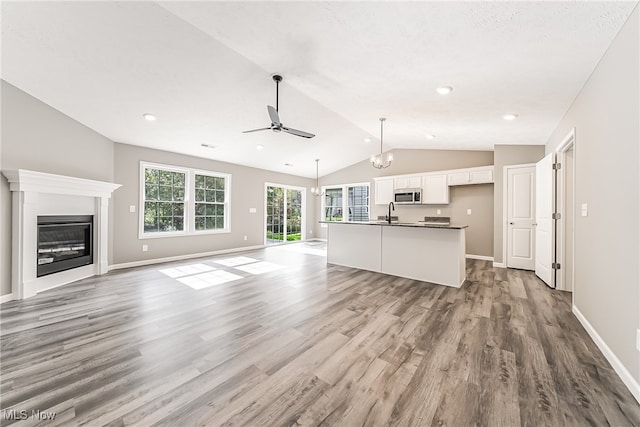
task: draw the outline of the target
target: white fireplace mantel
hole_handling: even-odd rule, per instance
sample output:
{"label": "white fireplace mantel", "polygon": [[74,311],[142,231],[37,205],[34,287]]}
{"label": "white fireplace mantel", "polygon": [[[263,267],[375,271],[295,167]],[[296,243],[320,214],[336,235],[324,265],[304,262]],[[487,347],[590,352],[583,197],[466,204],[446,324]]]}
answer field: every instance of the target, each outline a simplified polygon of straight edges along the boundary
{"label": "white fireplace mantel", "polygon": [[[14,171],[2,171],[8,180],[12,194],[12,291],[14,298],[22,299],[35,295],[37,292],[95,275],[103,274],[108,271],[108,246],[109,200],[113,192],[122,185],[112,183],[19,169]],[[41,215],[94,215],[94,260],[93,264],[37,278],[37,217]]]}

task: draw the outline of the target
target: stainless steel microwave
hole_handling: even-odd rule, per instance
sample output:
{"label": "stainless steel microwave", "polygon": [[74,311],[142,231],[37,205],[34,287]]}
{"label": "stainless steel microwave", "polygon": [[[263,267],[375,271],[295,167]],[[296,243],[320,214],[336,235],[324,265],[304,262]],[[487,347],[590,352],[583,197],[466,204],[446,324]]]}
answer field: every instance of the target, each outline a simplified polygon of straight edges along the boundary
{"label": "stainless steel microwave", "polygon": [[408,188],[406,189],[398,189],[394,190],[394,204],[421,204],[422,194],[422,190],[419,188]]}

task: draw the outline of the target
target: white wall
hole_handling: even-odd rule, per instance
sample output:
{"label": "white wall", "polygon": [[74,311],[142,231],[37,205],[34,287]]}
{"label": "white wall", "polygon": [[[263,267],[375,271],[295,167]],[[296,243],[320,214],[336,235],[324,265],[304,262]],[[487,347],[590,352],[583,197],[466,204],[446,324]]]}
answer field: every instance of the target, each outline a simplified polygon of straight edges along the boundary
{"label": "white wall", "polygon": [[[574,305],[585,318],[636,382],[640,384],[640,353],[636,348],[636,330],[640,328],[640,211],[639,207],[640,193],[640,120],[639,13],[638,5],[551,136],[546,147],[546,153],[554,151],[572,128],[576,128],[575,163],[575,272]],[[581,204],[588,204],[588,217],[580,216]]]}

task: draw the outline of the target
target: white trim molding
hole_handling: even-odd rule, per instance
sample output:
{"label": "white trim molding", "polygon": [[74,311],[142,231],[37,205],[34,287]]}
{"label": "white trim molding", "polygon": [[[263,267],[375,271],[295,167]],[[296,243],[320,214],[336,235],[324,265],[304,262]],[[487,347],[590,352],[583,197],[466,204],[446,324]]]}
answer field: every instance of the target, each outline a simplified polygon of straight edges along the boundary
{"label": "white trim molding", "polygon": [[0,304],[11,301],[15,299],[13,293],[11,293],[4,295],[0,296]]}
{"label": "white trim molding", "polygon": [[494,257],[490,256],[476,255],[471,254],[467,254],[464,256],[468,259],[472,259],[490,261],[494,262]]}
{"label": "white trim molding", "polygon": [[[12,171],[2,171],[8,180],[12,198],[12,293],[15,299],[21,299],[33,296],[38,292],[84,278],[108,272],[108,243],[109,201],[112,193],[121,185],[112,183],[19,169]],[[92,215],[94,228],[93,264],[37,278],[38,215]]]}
{"label": "white trim molding", "polygon": [[169,257],[150,259],[110,265],[108,271],[137,267],[157,264],[176,261],[205,257],[238,252],[262,249],[268,246],[264,245],[254,245],[256,246],[251,246],[213,251],[189,254]]}
{"label": "white trim molding", "polygon": [[572,307],[572,311],[578,320],[582,325],[614,369],[618,375],[637,401],[640,403],[640,385],[613,352],[585,317],[574,304]]}
{"label": "white trim molding", "polygon": [[495,262],[494,260],[493,265],[493,267],[496,268],[506,268],[506,267],[505,263]]}

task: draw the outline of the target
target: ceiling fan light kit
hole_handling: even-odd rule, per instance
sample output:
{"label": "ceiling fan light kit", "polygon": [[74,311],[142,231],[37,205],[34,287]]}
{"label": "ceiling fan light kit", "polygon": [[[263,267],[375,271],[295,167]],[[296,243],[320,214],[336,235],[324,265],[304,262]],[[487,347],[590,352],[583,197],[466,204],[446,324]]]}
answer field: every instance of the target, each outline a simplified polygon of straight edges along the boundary
{"label": "ceiling fan light kit", "polygon": [[382,117],[378,120],[380,120],[380,128],[381,126],[380,135],[380,153],[370,157],[370,161],[373,167],[378,169],[382,169],[386,168],[390,166],[393,160],[393,153],[388,153],[386,157],[386,162],[383,162],[383,124],[386,118]]}
{"label": "ceiling fan light kit", "polygon": [[285,132],[297,136],[307,138],[312,138],[316,135],[303,131],[286,127],[281,123],[278,112],[279,100],[279,85],[283,78],[281,75],[275,74],[271,76],[276,85],[276,107],[268,105],[267,106],[268,113],[271,120],[271,125],[268,127],[243,131],[243,133],[250,133],[259,131],[270,130],[277,132]]}

